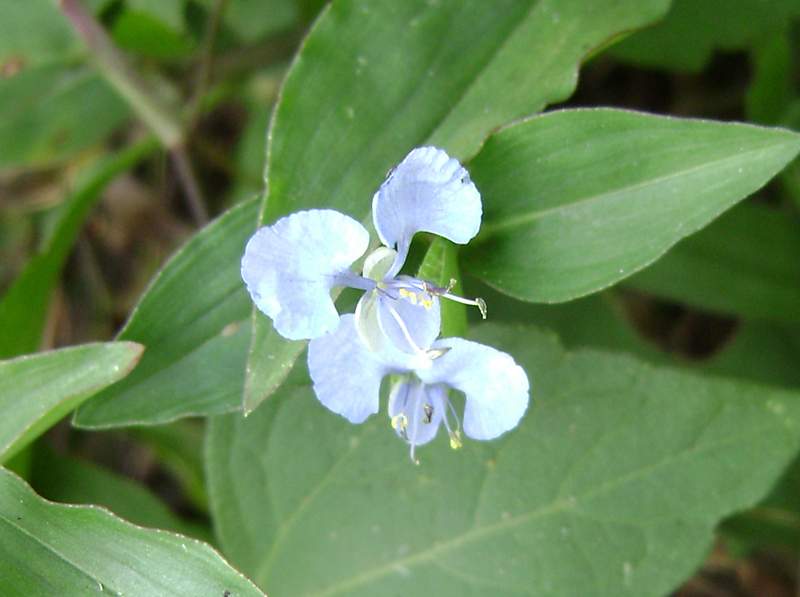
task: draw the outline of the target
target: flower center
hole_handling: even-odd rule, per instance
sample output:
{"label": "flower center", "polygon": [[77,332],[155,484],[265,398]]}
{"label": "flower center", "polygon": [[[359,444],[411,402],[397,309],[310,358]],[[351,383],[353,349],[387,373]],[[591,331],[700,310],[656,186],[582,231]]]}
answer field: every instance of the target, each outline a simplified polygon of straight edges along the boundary
{"label": "flower center", "polygon": [[[411,461],[420,464],[415,457],[415,446],[426,443],[434,437],[440,424],[444,424],[448,434],[451,448],[457,450],[463,446],[460,428],[460,420],[449,398],[447,388],[440,384],[428,385],[415,378],[407,376],[394,383],[390,392],[389,403],[390,422],[397,435],[409,444]],[[455,424],[451,426],[451,415]]]}

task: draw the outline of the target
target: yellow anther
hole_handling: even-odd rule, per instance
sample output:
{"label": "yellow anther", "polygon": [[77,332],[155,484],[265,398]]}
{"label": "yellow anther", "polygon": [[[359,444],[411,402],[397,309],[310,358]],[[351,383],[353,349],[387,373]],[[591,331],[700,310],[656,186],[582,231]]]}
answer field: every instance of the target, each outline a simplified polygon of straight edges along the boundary
{"label": "yellow anther", "polygon": [[408,299],[415,306],[417,302],[417,295],[414,293],[404,288],[399,288],[399,295],[404,298]]}
{"label": "yellow anther", "polygon": [[399,296],[408,300],[413,305],[420,305],[426,309],[430,309],[433,305],[433,300],[426,292],[413,292],[405,288],[398,289]]}
{"label": "yellow anther", "polygon": [[460,431],[456,430],[449,433],[450,441],[450,446],[452,450],[457,450],[463,447],[463,443],[461,437]]}
{"label": "yellow anther", "polygon": [[403,433],[407,429],[408,421],[406,415],[402,413],[396,415],[391,418],[391,426],[397,431]]}

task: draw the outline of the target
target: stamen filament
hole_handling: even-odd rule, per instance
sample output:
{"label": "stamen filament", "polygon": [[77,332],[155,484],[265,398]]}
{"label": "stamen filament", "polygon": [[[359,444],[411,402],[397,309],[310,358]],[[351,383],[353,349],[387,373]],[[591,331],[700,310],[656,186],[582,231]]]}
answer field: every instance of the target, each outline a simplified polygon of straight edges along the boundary
{"label": "stamen filament", "polygon": [[[442,418],[449,437],[450,445],[451,449],[456,450],[464,446],[461,439],[460,424],[460,420],[456,412],[454,407],[446,395],[442,400],[447,404]],[[452,414],[456,422],[456,428],[452,429],[449,422],[448,411]]]}
{"label": "stamen filament", "polygon": [[469,299],[448,293],[439,295],[443,298],[448,299],[462,304],[479,307],[478,308],[484,321],[487,317],[487,307],[485,301],[481,298]]}
{"label": "stamen filament", "polygon": [[475,306],[479,309],[483,320],[487,318],[487,307],[485,302],[482,298],[478,297],[471,299],[466,298],[455,295],[450,292],[455,286],[457,281],[451,278],[446,288],[441,288],[426,282],[422,280],[422,288],[425,292],[466,305]]}
{"label": "stamen filament", "polygon": [[396,322],[406,340],[414,351],[416,354],[426,355],[426,352],[419,347],[413,339],[407,327],[398,312],[391,305],[387,305],[389,311],[393,318]]}

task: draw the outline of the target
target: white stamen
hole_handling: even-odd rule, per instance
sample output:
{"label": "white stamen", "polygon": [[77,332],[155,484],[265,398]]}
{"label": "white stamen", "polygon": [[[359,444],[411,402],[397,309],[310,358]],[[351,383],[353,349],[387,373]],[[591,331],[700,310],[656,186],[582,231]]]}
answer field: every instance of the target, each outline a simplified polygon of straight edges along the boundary
{"label": "white stamen", "polygon": [[467,305],[476,306],[479,310],[483,319],[487,319],[487,307],[485,302],[482,298],[468,299],[446,292],[446,293],[439,295],[444,298]]}
{"label": "white stamen", "polygon": [[424,281],[421,281],[422,289],[426,293],[448,299],[463,304],[478,307],[483,320],[487,318],[487,307],[485,301],[481,298],[469,299],[455,295],[450,292],[458,282],[453,278],[451,278],[446,288],[440,288],[435,286]]}
{"label": "white stamen", "polygon": [[427,354],[415,343],[407,327],[398,313],[391,305],[387,305],[390,313],[396,322],[406,340],[414,351],[415,353],[423,355]]}

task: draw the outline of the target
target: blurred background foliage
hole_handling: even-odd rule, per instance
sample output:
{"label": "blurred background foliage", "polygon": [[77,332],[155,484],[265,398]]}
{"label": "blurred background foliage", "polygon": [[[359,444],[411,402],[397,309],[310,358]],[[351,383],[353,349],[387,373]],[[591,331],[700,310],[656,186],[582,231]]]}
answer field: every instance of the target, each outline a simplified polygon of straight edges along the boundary
{"label": "blurred background foliage", "polygon": [[[285,72],[306,31],[324,4],[321,0],[95,0],[83,2],[126,56],[140,87],[126,91],[76,33],[67,15],[71,2],[0,0],[0,310],[0,355],[4,357],[114,337],[161,264],[205,222],[246,198],[262,193],[267,124]],[[701,232],[682,241],[661,260],[613,289],[561,305],[532,305],[512,300],[468,276],[463,282],[468,294],[484,296],[496,321],[532,321],[556,331],[567,347],[591,346],[644,355],[647,359],[795,388],[800,385],[800,177],[797,160],[774,181]],[[665,114],[780,125],[800,131],[800,3],[795,0],[677,0],[661,23],[630,35],[592,56],[582,69],[577,92],[563,106],[614,106]],[[185,419],[168,425],[91,433],[60,424],[9,464],[42,495],[56,501],[102,504],[135,523],[176,530],[212,542],[202,460],[203,420]],[[800,560],[800,460],[758,508],[724,522],[717,547],[702,570],[677,593],[681,595],[796,595]]]}

